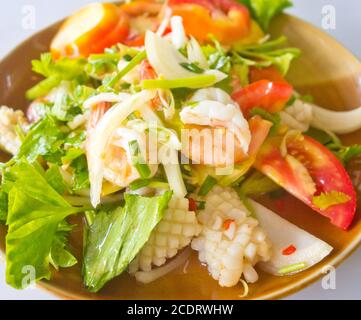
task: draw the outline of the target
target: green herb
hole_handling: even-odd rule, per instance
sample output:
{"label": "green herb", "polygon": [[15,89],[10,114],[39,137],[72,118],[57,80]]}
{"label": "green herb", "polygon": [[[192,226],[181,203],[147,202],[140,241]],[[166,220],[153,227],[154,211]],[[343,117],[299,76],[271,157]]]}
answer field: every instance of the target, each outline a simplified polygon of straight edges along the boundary
{"label": "green herb", "polygon": [[17,160],[25,156],[30,162],[34,162],[38,156],[42,156],[51,162],[57,163],[61,162],[60,159],[62,155],[61,152],[61,146],[63,145],[66,134],[62,130],[56,121],[51,117],[47,116],[39,122],[34,125],[30,130],[26,136],[24,140],[16,157]]}
{"label": "green herb", "polygon": [[26,274],[35,276],[30,280],[50,279],[50,255],[56,235],[60,225],[67,216],[83,211],[86,208],[78,207],[73,207],[51,187],[36,167],[24,161],[20,161],[11,167],[9,172],[14,180],[8,194],[9,201],[7,222],[8,228],[8,232],[6,236],[6,280],[8,284],[18,289],[22,289],[31,284],[29,277],[25,277]]}
{"label": "green herb", "polygon": [[202,184],[198,192],[198,195],[202,196],[206,196],[217,183],[217,180],[211,176],[209,175],[208,175]]}
{"label": "green herb", "polygon": [[45,172],[45,176],[44,177],[54,190],[56,190],[59,194],[63,194],[67,189],[67,185],[66,185],[62,176],[60,172],[59,166],[55,165],[51,165],[49,169]]}
{"label": "green herb", "polygon": [[306,268],[307,266],[308,265],[304,262],[299,262],[301,263],[297,263],[286,266],[278,270],[278,274],[283,275],[295,272],[300,271]]}
{"label": "green herb", "polygon": [[361,145],[357,144],[349,146],[344,146],[338,137],[328,132],[314,128],[310,128],[305,134],[313,138],[318,141],[326,147],[336,155],[341,162],[345,165],[351,160],[356,157],[361,156]]}
{"label": "green herb", "polygon": [[119,81],[128,73],[135,67],[140,63],[146,58],[146,51],[144,50],[140,52],[139,52],[129,63],[112,78],[107,84],[108,87],[113,88],[114,88]]}
{"label": "green herb", "polygon": [[172,79],[173,80],[157,79],[153,80],[151,79],[141,81],[141,85],[143,89],[163,89],[186,88],[194,88],[192,89],[208,87],[214,85],[216,82],[216,76],[211,74],[205,74],[188,78]]}
{"label": "green herb", "polygon": [[77,262],[77,260],[74,256],[70,251],[68,245],[68,239],[69,233],[73,230],[74,226],[69,224],[64,219],[59,225],[54,237],[49,257],[49,260],[53,267],[57,270],[60,268],[66,268],[74,266]]}
{"label": "green herb", "polygon": [[33,100],[40,97],[44,96],[49,93],[52,89],[59,85],[61,81],[66,80],[74,80],[83,81],[86,77],[84,70],[86,64],[86,60],[82,58],[72,59],[66,58],[62,58],[54,62],[50,53],[45,53],[41,55],[40,60],[32,60],[33,71],[47,78],[40,82],[32,88],[26,92],[26,96],[29,100]]}
{"label": "green herb", "polygon": [[181,109],[185,102],[186,101],[187,101],[189,97],[193,92],[193,90],[188,88],[176,88],[171,90],[175,101],[175,108],[177,109]]}
{"label": "green herb", "polygon": [[151,173],[151,171],[149,167],[145,162],[144,158],[142,157],[139,145],[137,141],[135,140],[129,142],[129,146],[131,155],[132,157],[132,161],[141,178],[146,179],[150,177]]}
{"label": "green herb", "polygon": [[89,188],[90,184],[89,179],[88,165],[87,162],[86,157],[83,153],[82,155],[78,157],[72,161],[71,166],[74,170],[72,178],[72,190],[75,191]]}
{"label": "green herb", "polygon": [[0,222],[5,222],[7,218],[8,206],[8,195],[1,187],[0,192]]}
{"label": "green herb", "polygon": [[312,202],[316,207],[322,210],[325,210],[332,206],[342,204],[347,202],[352,199],[351,198],[350,196],[344,193],[336,191],[330,191],[332,192],[322,193],[320,195],[316,196],[313,197]]}
{"label": "green herb", "polygon": [[264,119],[269,121],[273,123],[273,125],[270,130],[269,135],[272,136],[276,135],[278,131],[281,124],[281,120],[280,115],[279,113],[273,113],[273,114],[268,112],[264,109],[260,108],[253,108],[250,112],[251,116],[259,115],[260,116]]}
{"label": "green herb", "polygon": [[83,270],[84,283],[91,292],[97,292],[110,280],[123,272],[145,244],[154,228],[163,217],[173,192],[169,191],[160,196],[150,197],[145,197],[129,194],[125,194],[125,207],[116,209],[108,213],[103,211],[98,213],[95,217],[93,222],[86,230]]}
{"label": "green herb", "polygon": [[247,6],[251,13],[253,17],[260,25],[264,30],[267,30],[272,19],[279,14],[285,9],[290,7],[294,4],[289,0],[237,0]]}
{"label": "green herb", "polygon": [[124,55],[123,58],[124,60],[129,62],[130,61],[132,60],[132,56],[128,54]]}
{"label": "green herb", "polygon": [[279,189],[280,187],[266,176],[256,171],[255,172],[251,174],[248,178],[246,178],[240,186],[241,187],[237,188],[238,193],[244,196],[249,196],[253,195],[254,196],[263,194],[271,192]]}
{"label": "green herb", "polygon": [[304,95],[299,96],[299,99],[304,102],[309,103],[313,103],[314,101],[314,97],[312,95],[308,94]]}
{"label": "green herb", "polygon": [[305,132],[305,135],[309,136],[321,143],[321,144],[326,145],[329,143],[331,143],[333,141],[331,136],[324,131],[312,127],[311,126],[307,132]]}
{"label": "green herb", "polygon": [[210,39],[213,43],[213,47],[212,45],[202,46],[202,50],[207,59],[210,69],[215,69],[223,72],[227,74],[229,74],[229,73],[231,69],[231,58],[223,48],[220,43],[216,38],[215,36],[211,35],[210,34]]}
{"label": "green herb", "polygon": [[206,201],[196,201],[197,210],[203,210],[205,209]]}
{"label": "green herb", "polygon": [[200,74],[204,72],[204,69],[200,68],[197,64],[193,63],[188,63],[184,62],[179,64],[185,69],[194,73]]}
{"label": "green herb", "polygon": [[276,47],[282,44],[286,41],[286,37],[280,37],[279,39],[273,40],[260,44],[247,46],[239,45],[235,45],[232,51],[232,62],[235,64],[239,64],[261,68],[268,67],[272,65],[278,68],[282,75],[286,75],[289,69],[291,62],[300,55],[300,50],[296,48],[285,48],[277,49]]}
{"label": "green herb", "polygon": [[120,54],[116,53],[104,53],[102,54],[94,54],[90,55],[88,59],[88,63],[86,67],[87,74],[91,77],[98,78],[107,73],[109,73],[113,72],[117,70],[117,66],[121,58]]}

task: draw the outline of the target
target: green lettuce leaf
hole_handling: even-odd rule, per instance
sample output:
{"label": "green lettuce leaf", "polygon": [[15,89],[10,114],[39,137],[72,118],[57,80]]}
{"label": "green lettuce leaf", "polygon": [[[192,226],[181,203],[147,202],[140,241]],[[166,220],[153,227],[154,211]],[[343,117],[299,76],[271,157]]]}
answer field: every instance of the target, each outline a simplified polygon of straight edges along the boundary
{"label": "green lettuce leaf", "polygon": [[8,206],[8,197],[7,193],[0,189],[0,222],[5,222],[7,218]]}
{"label": "green lettuce leaf", "polygon": [[84,69],[87,62],[86,59],[81,58],[73,59],[66,58],[62,58],[56,61],[53,60],[50,53],[45,53],[41,55],[39,60],[33,60],[32,63],[33,71],[47,78],[37,84],[26,92],[26,96],[29,100],[33,100],[37,98],[42,97],[49,93],[52,89],[59,85],[63,80],[76,80],[81,83],[83,82],[86,77]]}
{"label": "green lettuce leaf", "polygon": [[282,75],[286,75],[290,67],[292,61],[300,56],[300,50],[296,48],[284,48],[283,46],[286,44],[287,38],[283,36],[276,39],[270,40],[260,44],[250,45],[234,45],[232,52],[232,63],[237,64],[243,65],[247,67],[252,66],[259,68],[269,67],[273,65],[280,71]]}
{"label": "green lettuce leaf", "polygon": [[237,0],[247,6],[251,13],[253,17],[260,25],[264,30],[267,30],[271,21],[274,17],[280,13],[285,9],[290,7],[294,4],[289,0]]}
{"label": "green lettuce leaf", "polygon": [[167,191],[162,196],[148,197],[144,197],[136,195],[125,194],[125,207],[116,209],[109,213],[102,211],[96,215],[92,224],[86,228],[86,237],[83,266],[83,272],[84,282],[87,288],[92,292],[96,292],[102,288],[108,281],[122,273],[144,245],[150,236],[151,232],[162,218],[173,192]]}
{"label": "green lettuce leaf", "polygon": [[[18,289],[22,289],[31,284],[25,276],[26,271],[33,270],[34,279],[32,281],[43,279],[49,279],[50,275],[50,270],[49,266],[52,249],[59,229],[59,225],[64,223],[64,219],[68,216],[85,210],[81,207],[73,207],[60,195],[48,183],[39,170],[27,162],[20,161],[10,168],[10,174],[14,180],[8,193],[8,214],[6,223],[8,226],[8,232],[6,236],[6,280],[8,284]],[[60,259],[54,259],[59,263]]]}
{"label": "green lettuce leaf", "polygon": [[70,251],[68,245],[68,237],[69,233],[73,230],[74,226],[75,225],[71,225],[64,220],[64,221],[60,223],[54,237],[49,257],[50,262],[57,271],[60,267],[65,268],[70,267],[76,264],[78,260],[74,256]]}
{"label": "green lettuce leaf", "polygon": [[29,162],[34,162],[39,156],[43,156],[47,160],[51,162],[59,163],[62,155],[61,151],[61,147],[64,143],[64,138],[65,140],[67,134],[63,132],[61,128],[54,118],[47,116],[32,127],[26,136],[21,146],[16,158],[19,159],[26,157]]}
{"label": "green lettuce leaf", "polygon": [[49,169],[45,172],[45,178],[54,190],[55,189],[59,194],[63,194],[68,188],[60,172],[59,166],[55,165],[51,165]]}

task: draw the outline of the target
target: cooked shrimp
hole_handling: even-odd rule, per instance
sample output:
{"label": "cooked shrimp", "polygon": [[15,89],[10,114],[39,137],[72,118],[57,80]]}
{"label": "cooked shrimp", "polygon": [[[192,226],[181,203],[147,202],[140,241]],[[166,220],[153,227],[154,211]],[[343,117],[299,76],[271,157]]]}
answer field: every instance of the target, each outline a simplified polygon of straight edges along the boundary
{"label": "cooked shrimp", "polygon": [[[104,171],[104,179],[116,186],[123,188],[128,186],[133,181],[141,177],[133,164],[129,144],[132,141],[137,141],[143,158],[146,159],[147,147],[146,137],[143,133],[136,130],[133,121],[129,121],[125,127],[120,126],[114,132],[103,153]],[[97,124],[104,115],[111,107],[111,103],[107,102],[101,102],[91,109],[88,122],[87,135],[87,154],[92,152],[89,147],[89,142],[92,138]],[[157,170],[157,165],[151,165],[150,168],[153,176]]]}
{"label": "cooked shrimp", "polygon": [[191,100],[192,105],[185,107],[180,113],[181,120],[185,125],[185,129],[182,134],[183,148],[183,153],[194,163],[215,166],[223,166],[241,162],[248,156],[248,150],[251,139],[250,129],[248,123],[239,108],[224,91],[217,89],[204,89],[198,91]]}

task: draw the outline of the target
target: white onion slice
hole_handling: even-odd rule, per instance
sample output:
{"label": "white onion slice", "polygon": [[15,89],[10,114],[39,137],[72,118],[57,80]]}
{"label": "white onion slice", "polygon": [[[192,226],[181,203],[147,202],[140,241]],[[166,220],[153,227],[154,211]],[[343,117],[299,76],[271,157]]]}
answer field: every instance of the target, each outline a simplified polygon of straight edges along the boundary
{"label": "white onion slice", "polygon": [[[165,39],[150,31],[147,31],[145,39],[145,46],[147,54],[148,59],[151,65],[157,73],[157,74],[162,76],[168,80],[184,78],[190,78],[196,76],[196,74],[184,68],[179,64],[184,63],[190,63],[174,46]],[[227,75],[220,71],[216,70],[206,70],[203,74],[211,74],[216,76],[217,82],[221,81],[227,77]]]}
{"label": "white onion slice", "polygon": [[145,39],[145,46],[147,54],[148,59],[150,63],[157,73],[157,74],[161,75],[167,79],[171,79],[186,78],[193,77],[194,73],[183,68],[179,63],[186,63],[187,59],[171,44],[166,40],[157,35],[151,31],[147,31]]}
{"label": "white onion slice", "polygon": [[146,272],[140,271],[135,273],[135,277],[137,281],[146,284],[154,281],[164,276],[175,269],[185,264],[189,257],[191,252],[190,248],[188,246],[183,252],[178,255],[172,260],[163,266]]}
{"label": "white onion slice", "polygon": [[[254,208],[256,216],[262,228],[264,229],[272,243],[272,249],[273,253],[269,262],[262,262],[258,264],[263,270],[271,274],[280,276],[279,270],[285,267],[300,263],[305,263],[305,268],[287,274],[291,274],[302,271],[316,264],[329,255],[333,248],[325,242],[312,235],[304,230],[289,222],[270,210],[254,201],[251,200],[252,207]],[[283,255],[282,251],[290,246],[292,245],[297,249],[292,255]]]}
{"label": "white onion slice", "polygon": [[133,112],[140,108],[154,97],[154,92],[148,91],[143,91],[134,95],[122,102],[115,105],[109,110],[105,114],[98,123],[91,135],[90,139],[88,139],[87,151],[90,185],[91,185],[90,192],[91,203],[95,208],[100,202],[100,198],[104,173],[104,165],[102,157],[104,151],[112,135],[122,121],[128,117]]}
{"label": "white onion slice", "polygon": [[347,111],[334,111],[325,109],[320,107],[313,104],[309,104],[312,106],[313,114],[312,123],[311,121],[312,126],[324,130],[328,130],[337,134],[345,134],[353,132],[361,129],[361,107],[353,110]]}
{"label": "white onion slice", "polygon": [[183,25],[183,21],[182,17],[178,16],[173,16],[170,21],[172,31],[171,38],[173,44],[176,49],[180,49],[184,47],[187,43],[188,39],[187,39]]}
{"label": "white onion slice", "polygon": [[209,67],[208,63],[205,56],[204,55],[201,47],[198,42],[195,38],[191,37],[190,40],[187,45],[187,52],[188,60],[193,63],[198,63],[198,64],[201,68],[208,69]]}
{"label": "white onion slice", "polygon": [[91,109],[91,108],[99,103],[104,102],[110,102],[112,103],[121,102],[129,98],[130,96],[129,94],[125,93],[121,93],[117,94],[113,93],[101,93],[97,95],[92,97],[91,97],[85,101],[83,105],[84,109]]}

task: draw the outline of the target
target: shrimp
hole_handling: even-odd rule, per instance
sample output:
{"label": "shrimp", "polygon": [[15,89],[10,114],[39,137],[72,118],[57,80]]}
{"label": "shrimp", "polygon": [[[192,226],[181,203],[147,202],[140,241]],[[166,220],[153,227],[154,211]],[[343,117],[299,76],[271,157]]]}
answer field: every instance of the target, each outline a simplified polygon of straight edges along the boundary
{"label": "shrimp", "polygon": [[239,108],[232,100],[227,93],[219,89],[202,89],[197,92],[190,101],[192,105],[184,107],[180,114],[181,121],[185,124],[185,129],[182,133],[182,151],[193,163],[209,165],[216,167],[225,166],[241,162],[248,157],[248,150],[251,140],[251,135],[249,126],[247,121],[243,116]]}
{"label": "shrimp", "polygon": [[[121,188],[127,187],[132,182],[140,177],[139,173],[132,162],[132,155],[130,151],[129,143],[134,140],[138,142],[142,156],[146,160],[147,146],[146,136],[136,128],[134,121],[130,121],[124,126],[119,125],[119,126],[113,133],[103,153],[102,158],[104,165],[104,179],[112,184]],[[96,126],[100,120],[111,107],[111,102],[100,102],[91,108],[88,122],[87,133],[87,141],[86,145],[88,158],[92,151],[90,147],[90,141],[93,139]],[[155,174],[157,170],[157,165],[150,165],[151,175]]]}

